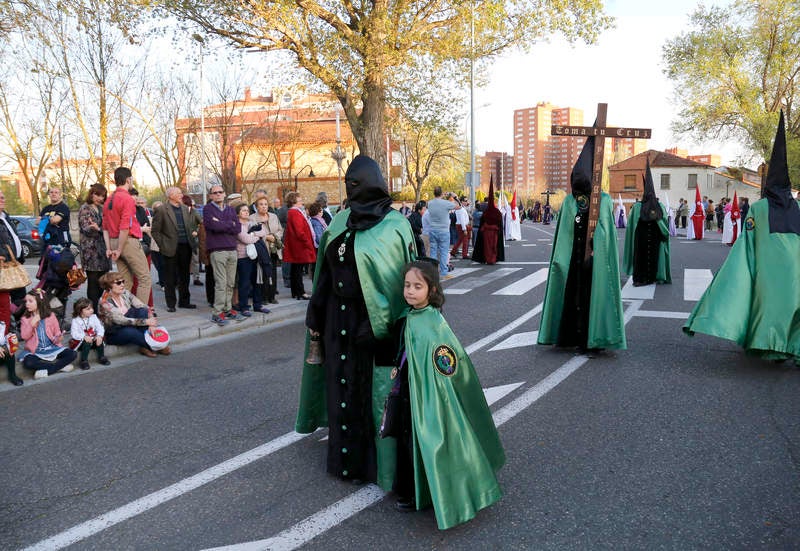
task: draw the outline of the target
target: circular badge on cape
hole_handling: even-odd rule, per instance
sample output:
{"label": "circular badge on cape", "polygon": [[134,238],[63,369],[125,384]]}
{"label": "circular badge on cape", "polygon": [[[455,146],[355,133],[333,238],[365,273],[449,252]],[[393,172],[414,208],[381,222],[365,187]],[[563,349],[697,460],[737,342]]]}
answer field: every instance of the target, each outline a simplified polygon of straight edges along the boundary
{"label": "circular badge on cape", "polygon": [[584,195],[579,195],[575,197],[579,211],[584,211],[588,210],[589,206],[589,200],[588,196]]}
{"label": "circular badge on cape", "polygon": [[456,373],[457,365],[457,358],[453,349],[449,346],[444,344],[436,347],[433,353],[433,362],[436,368],[442,375],[451,376]]}
{"label": "circular badge on cape", "polygon": [[755,223],[754,218],[750,217],[748,217],[745,222],[745,229],[748,230],[753,230],[755,227]]}

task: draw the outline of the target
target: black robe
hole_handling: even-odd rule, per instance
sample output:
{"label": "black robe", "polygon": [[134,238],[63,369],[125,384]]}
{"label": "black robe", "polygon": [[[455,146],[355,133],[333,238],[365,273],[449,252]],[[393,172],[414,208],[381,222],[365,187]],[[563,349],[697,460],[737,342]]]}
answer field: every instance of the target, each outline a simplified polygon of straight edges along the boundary
{"label": "black robe", "polygon": [[584,260],[588,230],[589,211],[587,199],[585,208],[579,208],[576,217],[572,222],[574,226],[574,237],[568,277],[566,287],[564,291],[564,306],[560,326],[557,345],[563,347],[577,346],[583,348],[587,347],[589,328],[589,317],[591,298],[592,276],[592,257],[588,261]]}

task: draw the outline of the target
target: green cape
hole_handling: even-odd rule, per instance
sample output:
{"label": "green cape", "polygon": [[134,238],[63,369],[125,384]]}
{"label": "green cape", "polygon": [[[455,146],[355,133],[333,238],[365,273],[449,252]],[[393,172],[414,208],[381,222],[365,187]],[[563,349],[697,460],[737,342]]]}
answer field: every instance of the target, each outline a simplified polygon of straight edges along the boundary
{"label": "green cape", "polygon": [[[669,229],[667,224],[668,216],[664,206],[659,202],[663,215],[657,224],[660,231],[667,239],[660,244],[659,251],[658,266],[656,276],[656,280],[661,283],[671,283]],[[634,254],[635,232],[639,220],[641,208],[641,202],[636,202],[632,207],[628,221],[628,227],[626,230],[626,234],[623,257],[623,272],[629,275],[633,275],[634,267]]]}
{"label": "green cape", "polygon": [[[354,244],[358,273],[373,333],[377,341],[388,338],[394,323],[403,313],[407,306],[403,297],[403,267],[417,256],[413,232],[406,218],[397,211],[391,210],[377,226],[356,233]],[[304,363],[302,373],[301,388],[295,430],[300,433],[310,433],[322,426],[327,426],[326,385],[324,366]],[[393,365],[377,366],[373,367],[373,381],[372,388],[378,468],[377,483],[385,490],[390,490],[394,479],[396,459],[396,447],[393,439],[382,439],[377,435],[385,398],[393,385],[390,376]],[[323,264],[327,244],[347,230],[346,224],[350,210],[346,209],[337,214],[321,239],[314,276],[315,287]],[[306,331],[304,359],[308,352],[309,335]]]}
{"label": "green cape", "polygon": [[[613,202],[606,193],[602,193],[599,217],[593,240],[593,257],[591,299],[587,348],[626,349],[626,343],[621,296],[616,229],[613,220]],[[574,220],[577,213],[577,205],[573,195],[567,195],[559,212],[538,337],[538,344],[557,344],[564,302],[563,295],[567,283],[574,237]]]}
{"label": "green cape", "polygon": [[749,353],[769,359],[793,359],[800,364],[800,236],[793,233],[770,233],[768,201],[763,199],[753,203],[744,222],[742,233],[734,244],[728,256],[692,312],[683,329],[689,335],[699,332],[734,341]]}
{"label": "green cape", "polygon": [[408,364],[409,389],[412,408],[416,502],[419,508],[433,505],[439,529],[446,529],[473,518],[478,511],[499,500],[502,494],[494,473],[505,463],[505,454],[479,381],[469,357],[438,310],[430,306],[408,312],[404,335]]}

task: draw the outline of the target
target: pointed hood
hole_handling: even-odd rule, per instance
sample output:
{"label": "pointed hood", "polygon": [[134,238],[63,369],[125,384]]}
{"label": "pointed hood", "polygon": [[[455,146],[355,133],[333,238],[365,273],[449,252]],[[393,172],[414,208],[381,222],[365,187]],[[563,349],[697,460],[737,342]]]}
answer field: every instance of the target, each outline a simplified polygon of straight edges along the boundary
{"label": "pointed hood", "polygon": [[764,196],[769,201],[769,224],[771,233],[793,233],[800,234],[800,208],[793,196],[788,171],[784,115],[781,109],[778,127],[768,168]]}
{"label": "pointed hood", "polygon": [[705,214],[702,203],[700,194],[699,187],[696,187],[695,208],[691,218],[698,217],[702,217],[703,221],[705,218]]}
{"label": "pointed hood", "polygon": [[511,212],[512,220],[516,220],[518,211],[517,208],[517,193],[515,187],[514,189],[511,204],[510,203],[511,208]]}
{"label": "pointed hood", "polygon": [[657,221],[661,219],[663,215],[659,202],[656,195],[648,155],[646,162],[646,169],[643,177],[644,183],[644,192],[641,203],[640,217],[640,221]]}
{"label": "pointed hood", "polygon": [[347,222],[348,229],[363,230],[371,228],[380,222],[392,208],[391,205],[392,201],[385,181],[378,165],[372,158],[364,155],[358,155],[351,162],[345,174],[346,191],[350,210],[350,215]]}
{"label": "pointed hood", "polygon": [[494,225],[502,226],[502,215],[498,208],[495,205],[493,179],[490,174],[489,194],[487,200],[488,202],[481,219],[482,224],[485,222]]}
{"label": "pointed hood", "polygon": [[736,220],[740,219],[741,215],[740,209],[739,207],[739,203],[736,191],[734,191],[734,195],[731,203],[731,207],[730,211],[731,215],[731,219],[735,222]]}
{"label": "pointed hood", "polygon": [[[570,179],[571,183],[571,190],[573,195],[591,195],[594,157],[595,136],[590,136],[586,141],[573,167]],[[595,120],[593,127],[597,124]]]}

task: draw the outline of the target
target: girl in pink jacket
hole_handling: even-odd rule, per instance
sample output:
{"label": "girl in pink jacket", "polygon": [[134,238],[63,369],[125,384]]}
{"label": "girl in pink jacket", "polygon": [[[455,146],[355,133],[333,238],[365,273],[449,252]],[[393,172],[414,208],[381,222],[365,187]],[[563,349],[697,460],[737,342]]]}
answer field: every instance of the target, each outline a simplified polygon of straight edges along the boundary
{"label": "girl in pink jacket", "polygon": [[24,303],[25,311],[20,321],[20,337],[25,341],[25,345],[18,358],[22,363],[24,368],[34,372],[34,379],[40,379],[58,371],[69,372],[73,370],[72,362],[76,359],[76,351],[61,345],[63,332],[55,315],[51,313],[45,298],[44,292],[40,289],[33,289],[25,295]]}

